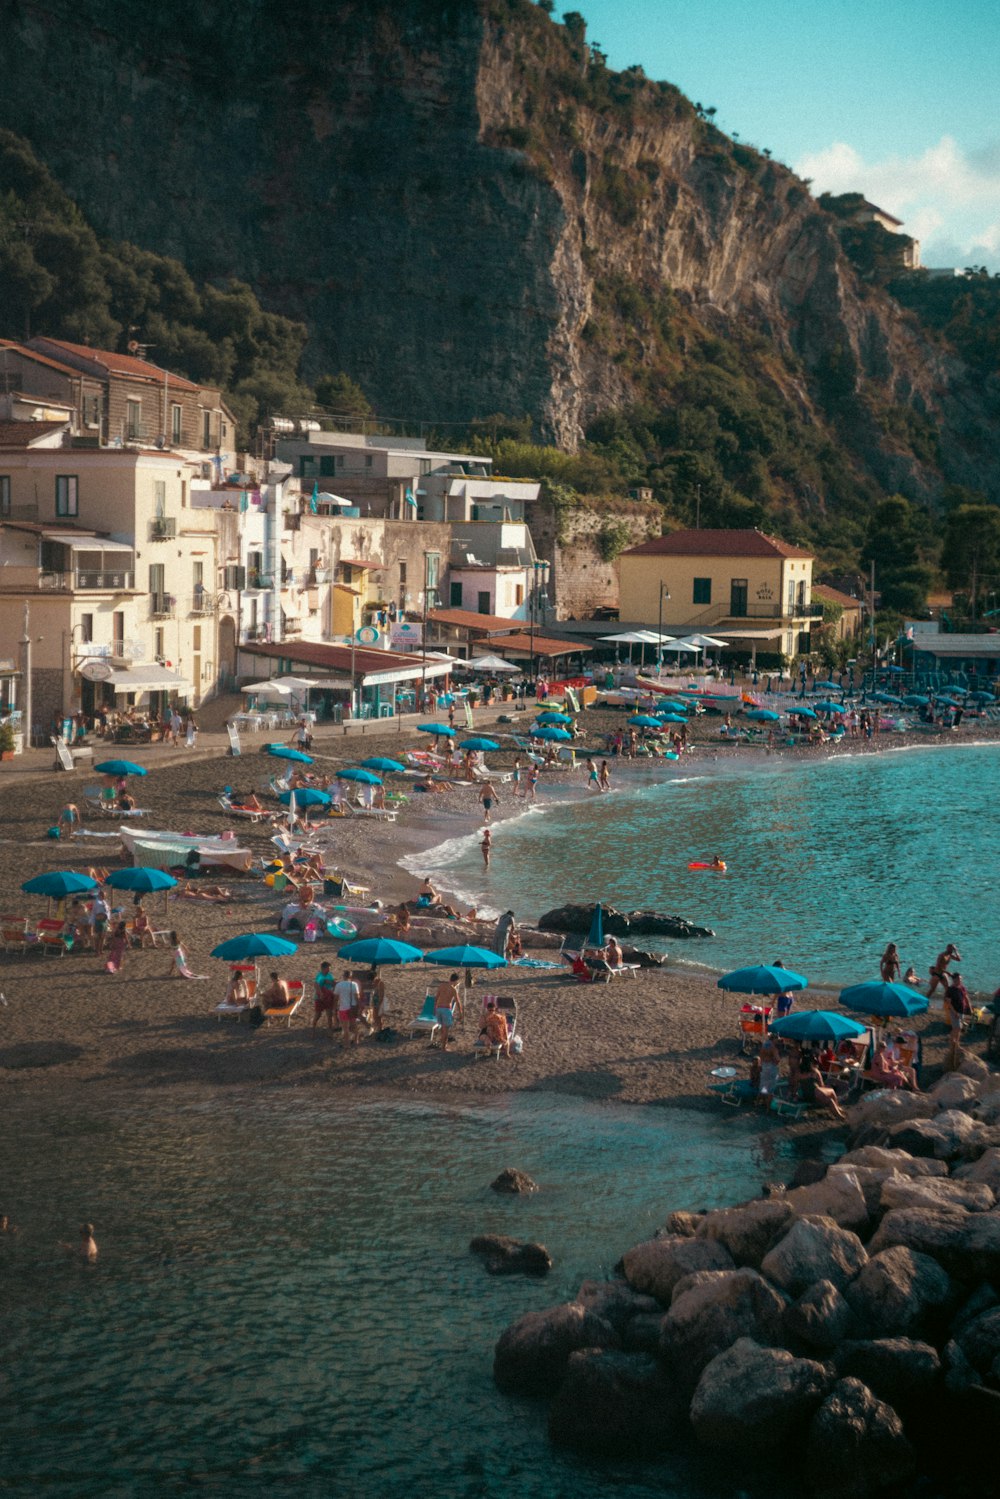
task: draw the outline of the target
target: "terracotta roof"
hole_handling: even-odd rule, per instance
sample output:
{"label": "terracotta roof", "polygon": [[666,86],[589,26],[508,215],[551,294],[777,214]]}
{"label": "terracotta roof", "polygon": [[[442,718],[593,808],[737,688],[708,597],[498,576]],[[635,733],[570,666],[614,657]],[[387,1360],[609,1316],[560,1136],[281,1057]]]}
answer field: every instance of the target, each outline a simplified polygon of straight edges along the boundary
{"label": "terracotta roof", "polygon": [[[349,646],[309,642],[303,643],[287,640],[278,644],[253,642],[240,646],[240,651],[258,656],[288,660],[298,664],[326,668],[337,671],[350,672],[353,651]],[[361,675],[413,666],[418,673],[424,658],[419,654],[357,648],[353,652],[356,673]],[[434,664],[435,657],[427,657],[429,664]]]}
{"label": "terracotta roof", "polygon": [[755,529],[690,529],[678,530],[624,551],[623,556],[782,557],[809,559],[814,553],[794,546]]}
{"label": "terracotta roof", "polygon": [[339,560],[342,565],[364,570],[383,570],[388,564],[369,559],[358,559],[341,557]]}
{"label": "terracotta roof", "polygon": [[462,628],[475,629],[488,634],[510,633],[523,629],[524,621],[497,616],[456,608],[430,610],[428,614],[429,620],[437,624],[450,625]]}
{"label": "terracotta roof", "polygon": [[46,337],[45,342],[56,348],[61,348],[81,358],[85,358],[106,368],[109,373],[145,379],[162,384],[165,376],[174,388],[197,393],[202,387],[149,362],[131,355],[98,349]]}
{"label": "terracotta roof", "polygon": [[79,379],[82,372],[68,365],[62,363],[24,345],[11,340],[0,339],[0,349],[10,349],[20,356],[32,361],[54,369],[63,374]]}
{"label": "terracotta roof", "polygon": [[28,447],[35,441],[54,432],[67,430],[67,421],[40,421],[0,421],[0,448],[11,449],[19,449]]}
{"label": "terracotta roof", "polygon": [[493,650],[498,653],[509,652],[521,655],[555,656],[590,651],[594,648],[583,643],[547,638],[536,634],[533,641],[529,634],[516,634],[496,642]]}
{"label": "terracotta roof", "polygon": [[812,591],[814,598],[841,605],[845,609],[849,608],[860,610],[863,606],[863,601],[828,585],[818,584],[813,584]]}

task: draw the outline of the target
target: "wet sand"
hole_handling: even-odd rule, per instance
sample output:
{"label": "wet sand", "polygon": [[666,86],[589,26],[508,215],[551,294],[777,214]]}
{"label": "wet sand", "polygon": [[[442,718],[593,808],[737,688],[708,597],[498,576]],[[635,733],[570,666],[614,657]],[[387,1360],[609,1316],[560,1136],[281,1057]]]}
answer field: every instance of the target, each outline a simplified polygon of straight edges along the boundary
{"label": "wet sand", "polygon": [[[384,969],[394,1040],[343,1049],[325,1028],[313,1036],[311,995],[291,1026],[256,1029],[212,1013],[227,984],[227,965],[209,956],[211,947],[241,931],[274,930],[280,898],[258,880],[232,880],[232,900],[221,905],[152,896],[145,903],[154,927],[176,927],[203,982],[167,977],[168,950],[130,951],[120,974],[108,975],[93,952],[0,957],[0,984],[8,1003],[0,1012],[0,1088],[71,1091],[212,1090],[332,1087],[464,1103],[516,1090],[545,1090],[598,1100],[719,1109],[707,1090],[712,1067],[730,1064],[745,1072],[737,1041],[738,1001],[716,989],[714,981],[664,967],[604,984],[580,984],[564,969],[510,969],[491,979],[481,974],[454,1049],[445,1055],[406,1029],[441,971],[420,965]],[[21,882],[46,869],[123,865],[116,836],[51,842],[44,836],[66,798],[82,802],[82,787],[100,780],[93,772],[7,775],[0,766],[0,912],[43,916],[46,902],[20,893]],[[152,774],[136,784],[147,827],[215,834],[234,828],[240,843],[264,854],[272,829],[229,818],[215,799],[224,785],[262,792],[277,763],[249,744],[238,762],[203,741],[190,755],[140,753]],[[396,824],[336,819],[333,862],[342,872],[365,883],[386,903],[413,895],[416,880],[399,867],[398,858],[483,826],[476,789],[455,787],[443,796],[411,794]],[[524,1051],[519,1058],[478,1063],[471,1052],[485,992],[517,996]],[[324,769],[427,744],[426,735],[368,732],[362,742],[322,730],[313,749]],[[335,944],[301,945],[295,957],[274,964],[284,977],[310,979],[324,956],[335,960]],[[920,1018],[929,1077],[941,1066],[947,1033],[940,1014]],[[699,723],[694,757],[715,753],[718,719]],[[545,772],[539,782],[538,805],[565,792],[565,772]],[[621,714],[587,713],[589,740],[622,722]],[[647,762],[614,766],[616,784],[655,773]],[[797,1133],[822,1132],[832,1121],[817,1118],[795,1126]],[[84,816],[84,829],[114,833],[113,822]],[[489,757],[491,766],[510,767],[513,751]],[[501,790],[500,814],[512,812],[508,787]],[[789,1126],[761,1116],[760,1128]],[[708,942],[697,954],[712,962]],[[574,775],[583,795],[584,771]],[[551,950],[533,954],[552,961]]]}

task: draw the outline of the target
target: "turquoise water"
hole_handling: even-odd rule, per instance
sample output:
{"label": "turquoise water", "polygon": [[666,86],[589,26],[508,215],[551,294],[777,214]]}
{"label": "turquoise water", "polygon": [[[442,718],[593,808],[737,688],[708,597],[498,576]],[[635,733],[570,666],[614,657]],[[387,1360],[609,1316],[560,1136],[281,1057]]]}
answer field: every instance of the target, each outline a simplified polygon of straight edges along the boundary
{"label": "turquoise water", "polygon": [[[10,1109],[0,1147],[3,1207],[21,1225],[18,1237],[0,1240],[0,1308],[5,1344],[0,1383],[0,1493],[87,1499],[205,1493],[232,1496],[514,1496],[520,1499],[597,1499],[611,1487],[627,1499],[724,1496],[751,1489],[678,1458],[651,1466],[585,1464],[549,1449],[541,1406],[499,1397],[491,1381],[492,1349],[501,1330],[523,1312],[570,1297],[584,1277],[607,1273],[623,1248],[653,1232],[672,1208],[730,1203],[790,1169],[792,1147],[781,1133],[760,1133],[754,1120],[651,1109],[594,1108],[551,1097],[519,1096],[488,1107],[450,1109],[311,1098],[174,1105],[165,1097],[131,1107],[62,1106],[42,1120],[23,1102]],[[556,1264],[543,1282],[488,1277],[467,1251],[470,1237],[486,1230],[543,1240]],[[94,1220],[101,1254],[94,1268],[67,1261],[54,1240],[72,1235],[84,1215]],[[487,1185],[505,1164],[525,1168],[543,1189],[529,1198],[498,1198]]]}
{"label": "turquoise water", "polygon": [[[622,908],[656,907],[716,929],[711,942],[666,943],[671,958],[720,969],[781,958],[815,983],[839,986],[878,976],[878,959],[888,941],[896,941],[905,967],[911,962],[925,980],[932,959],[951,940],[962,953],[961,971],[969,987],[992,992],[1000,982],[995,875],[1000,861],[1000,745],[986,744],[804,760],[720,751],[694,755],[673,768],[612,769],[616,789],[606,797],[583,792],[583,771],[576,796],[496,827],[490,871],[483,871],[477,834],[451,841],[416,862],[471,899],[530,919],[563,902],[603,900]],[[728,873],[688,872],[687,863],[717,853],[727,861]]]}

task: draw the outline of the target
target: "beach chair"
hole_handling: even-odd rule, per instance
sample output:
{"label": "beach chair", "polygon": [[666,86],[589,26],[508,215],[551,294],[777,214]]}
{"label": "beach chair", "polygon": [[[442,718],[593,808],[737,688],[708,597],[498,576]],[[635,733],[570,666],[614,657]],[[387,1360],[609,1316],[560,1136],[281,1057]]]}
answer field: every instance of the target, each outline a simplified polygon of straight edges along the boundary
{"label": "beach chair", "polygon": [[228,815],[246,818],[255,823],[265,820],[267,816],[266,812],[237,806],[232,803],[229,797],[221,793],[217,798],[221,807]]}
{"label": "beach chair", "polygon": [[268,1008],[264,1010],[265,1024],[284,1019],[286,1023],[286,1027],[290,1028],[291,1019],[299,1010],[303,1004],[305,996],[305,989],[304,982],[300,980],[288,981],[289,1003],[285,1006]]}
{"label": "beach chair", "polygon": [[106,805],[103,796],[104,787],[98,786],[90,786],[84,788],[83,794],[86,807],[89,811],[101,816],[105,815]]}
{"label": "beach chair", "polygon": [[5,953],[22,954],[27,952],[31,938],[29,931],[29,923],[27,918],[12,918],[8,917],[0,919],[0,943]]}
{"label": "beach chair", "polygon": [[429,1034],[431,1044],[434,1043],[436,1035],[441,1028],[435,1017],[435,994],[431,992],[426,994],[421,1011],[409,1024],[409,1033],[411,1038],[419,1034]]}
{"label": "beach chair", "polygon": [[[517,1009],[516,997],[484,996],[483,1019],[486,1013],[485,999],[493,997],[497,1009],[503,1012],[507,1020],[510,1054],[520,1053],[523,1047],[522,1039],[518,1030]],[[473,1060],[499,1060],[502,1054],[501,1046],[480,1035],[473,1044]]]}
{"label": "beach chair", "polygon": [[256,969],[254,965],[233,964],[231,971],[242,973],[246,981],[248,992],[248,1000],[244,1003],[232,1003],[224,999],[213,1008],[218,1020],[227,1017],[234,1017],[238,1019],[253,1008],[257,985]]}
{"label": "beach chair", "polygon": [[61,956],[73,948],[73,929],[63,920],[55,918],[47,918],[37,923],[35,931],[38,946],[44,953]]}

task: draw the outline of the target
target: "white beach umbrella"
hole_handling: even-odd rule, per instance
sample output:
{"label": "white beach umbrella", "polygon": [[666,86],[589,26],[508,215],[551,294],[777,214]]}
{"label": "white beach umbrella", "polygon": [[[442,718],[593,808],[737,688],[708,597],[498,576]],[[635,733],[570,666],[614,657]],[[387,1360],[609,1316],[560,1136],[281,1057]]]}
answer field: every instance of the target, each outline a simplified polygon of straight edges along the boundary
{"label": "white beach umbrella", "polygon": [[472,658],[461,664],[468,668],[491,672],[520,672],[522,668],[494,654],[488,654]]}

